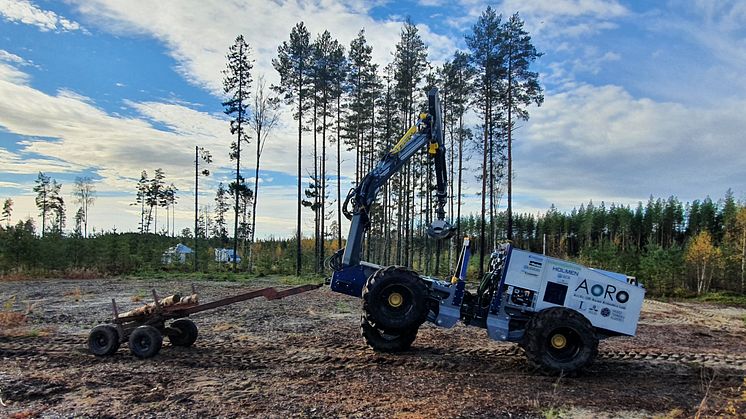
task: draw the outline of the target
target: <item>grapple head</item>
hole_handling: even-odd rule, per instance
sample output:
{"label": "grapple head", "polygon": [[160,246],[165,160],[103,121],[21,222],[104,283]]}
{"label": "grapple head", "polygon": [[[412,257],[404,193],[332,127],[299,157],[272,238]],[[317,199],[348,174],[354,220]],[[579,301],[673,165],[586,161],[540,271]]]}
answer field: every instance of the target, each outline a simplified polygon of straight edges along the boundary
{"label": "grapple head", "polygon": [[427,234],[432,238],[437,239],[447,239],[451,237],[457,230],[451,224],[444,220],[434,220],[430,225],[427,230]]}

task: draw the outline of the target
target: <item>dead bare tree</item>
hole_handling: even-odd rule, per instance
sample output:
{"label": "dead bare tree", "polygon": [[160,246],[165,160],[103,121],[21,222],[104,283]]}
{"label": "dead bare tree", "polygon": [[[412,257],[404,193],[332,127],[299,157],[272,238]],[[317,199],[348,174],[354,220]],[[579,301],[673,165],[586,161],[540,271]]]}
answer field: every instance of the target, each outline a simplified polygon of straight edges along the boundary
{"label": "dead bare tree", "polygon": [[249,124],[256,134],[256,155],[254,183],[255,181],[254,196],[252,204],[250,238],[248,260],[248,269],[251,273],[253,269],[253,248],[255,239],[256,225],[256,211],[258,196],[260,161],[266,141],[270,133],[277,123],[279,118],[278,110],[280,102],[279,98],[270,94],[270,90],[266,84],[264,77],[259,75],[257,85],[253,99],[253,112],[252,116],[249,120]]}

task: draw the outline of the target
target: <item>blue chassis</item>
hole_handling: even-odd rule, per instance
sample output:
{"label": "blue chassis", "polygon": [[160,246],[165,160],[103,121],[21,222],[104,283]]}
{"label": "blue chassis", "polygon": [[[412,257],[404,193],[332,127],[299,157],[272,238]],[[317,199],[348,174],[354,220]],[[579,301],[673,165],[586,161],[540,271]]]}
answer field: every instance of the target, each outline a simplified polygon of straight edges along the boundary
{"label": "blue chassis", "polygon": [[[433,296],[439,301],[439,307],[437,315],[431,311],[427,319],[438,327],[451,328],[460,320],[465,289],[465,282],[470,252],[467,245],[464,250],[456,283],[425,276],[419,276],[429,287]],[[521,340],[524,334],[524,329],[510,331],[509,326],[511,315],[506,312],[505,308],[508,297],[505,292],[505,273],[509,264],[513,247],[509,245],[503,251],[506,255],[500,271],[500,280],[498,289],[494,296],[486,313],[476,313],[477,316],[486,319],[482,327],[486,328],[489,336],[492,340],[517,342]],[[345,267],[333,273],[330,286],[333,291],[361,298],[363,289],[369,277],[383,266],[367,262],[362,262],[356,265]]]}

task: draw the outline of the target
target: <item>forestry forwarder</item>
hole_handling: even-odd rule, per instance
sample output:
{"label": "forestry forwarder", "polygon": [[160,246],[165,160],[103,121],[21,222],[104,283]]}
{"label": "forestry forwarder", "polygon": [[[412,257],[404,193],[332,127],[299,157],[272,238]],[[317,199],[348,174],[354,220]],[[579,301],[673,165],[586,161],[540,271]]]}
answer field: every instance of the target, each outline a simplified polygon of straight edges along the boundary
{"label": "forestry forwarder", "polygon": [[363,299],[361,333],[367,344],[377,351],[392,352],[407,350],[415,340],[419,328],[426,320],[444,329],[452,327],[460,320],[468,325],[486,328],[491,339],[520,343],[531,365],[547,374],[566,374],[575,372],[590,364],[596,356],[599,339],[620,335],[634,336],[645,290],[634,278],[621,274],[595,269],[521,250],[505,244],[491,254],[490,270],[481,281],[477,290],[466,290],[466,275],[470,254],[469,239],[465,238],[455,273],[449,281],[420,275],[406,268],[395,266],[382,266],[360,260],[364,234],[370,223],[369,215],[379,189],[419,150],[427,145],[429,156],[435,160],[436,183],[435,220],[428,228],[428,235],[436,239],[449,238],[455,230],[445,219],[447,175],[440,106],[437,88],[428,93],[428,113],[420,115],[419,120],[347,196],[344,206],[344,215],[352,221],[346,246],[330,258],[329,267],[333,270],[331,290]]}

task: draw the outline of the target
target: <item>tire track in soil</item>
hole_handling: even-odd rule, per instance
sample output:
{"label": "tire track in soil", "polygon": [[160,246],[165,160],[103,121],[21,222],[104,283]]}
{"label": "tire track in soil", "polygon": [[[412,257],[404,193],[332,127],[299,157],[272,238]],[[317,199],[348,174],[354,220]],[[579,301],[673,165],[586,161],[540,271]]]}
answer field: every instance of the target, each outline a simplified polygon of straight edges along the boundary
{"label": "tire track in soil", "polygon": [[[199,368],[215,368],[228,367],[247,370],[271,368],[275,365],[287,363],[341,369],[364,369],[375,366],[423,368],[453,372],[474,373],[504,373],[505,366],[494,362],[494,358],[523,359],[523,350],[516,345],[493,348],[445,348],[424,346],[417,347],[415,351],[398,354],[381,354],[372,352],[364,344],[345,342],[325,342],[289,347],[264,343],[250,343],[230,341],[214,342],[209,346],[198,346],[191,348],[181,348],[165,345],[163,351],[154,361],[162,365],[175,365]],[[87,353],[85,337],[67,336],[57,336],[49,338],[0,339],[0,357],[33,362],[56,363],[60,361],[85,366],[107,363],[141,362],[128,352],[125,344],[113,357],[97,358]],[[628,365],[630,361],[651,366],[663,364],[697,365],[728,370],[740,376],[746,369],[746,357],[706,353],[685,353],[627,350],[600,350],[597,360],[606,362],[594,362],[594,368],[612,367],[616,364]]]}
{"label": "tire track in soil", "polygon": [[643,311],[643,317],[639,323],[657,325],[679,325],[683,323],[709,327],[718,330],[730,332],[742,332],[746,330],[739,319],[706,310],[697,309],[676,303],[670,303],[653,300],[645,300],[644,304],[650,309]]}

